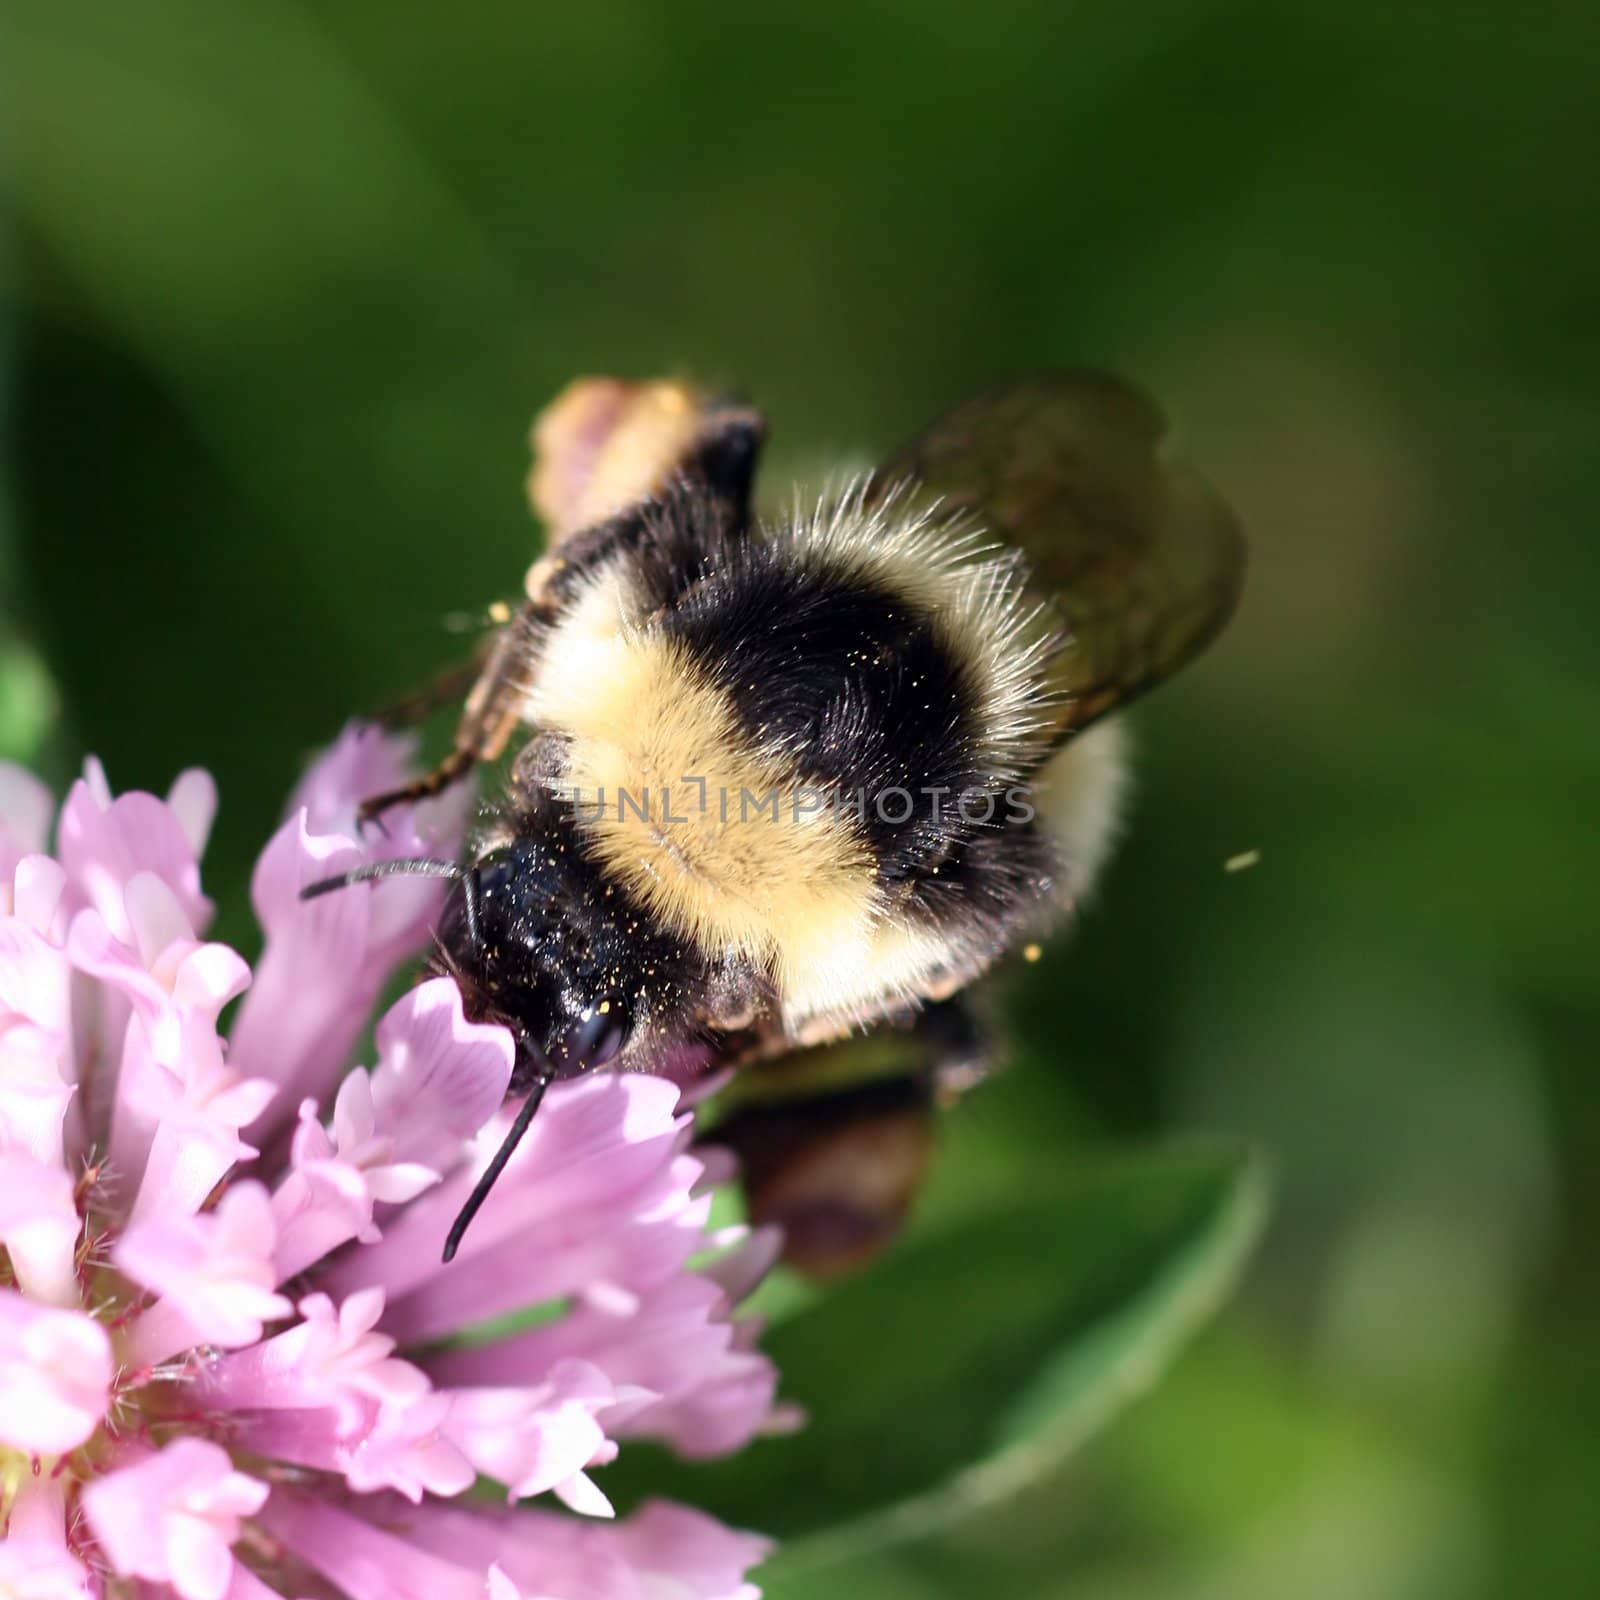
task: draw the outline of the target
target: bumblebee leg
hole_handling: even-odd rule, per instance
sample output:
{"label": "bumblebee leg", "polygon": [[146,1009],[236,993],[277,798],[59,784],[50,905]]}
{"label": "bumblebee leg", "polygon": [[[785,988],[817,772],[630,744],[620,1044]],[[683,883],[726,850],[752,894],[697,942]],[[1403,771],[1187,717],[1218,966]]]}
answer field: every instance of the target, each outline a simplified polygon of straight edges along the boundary
{"label": "bumblebee leg", "polygon": [[468,661],[446,668],[410,694],[380,709],[373,718],[385,728],[400,729],[413,726],[451,705],[460,705],[467,697],[483,671],[485,657],[481,654]]}
{"label": "bumblebee leg", "polygon": [[[937,1106],[981,1073],[985,1043],[964,1001],[959,998],[927,1008],[905,1027],[891,1027],[747,1068],[754,1096],[708,1130],[705,1140],[731,1149],[739,1158],[749,1217],[756,1224],[777,1224],[785,1230],[784,1260],[811,1276],[826,1277],[862,1267],[893,1240],[908,1216],[924,1178],[933,1149]],[[871,1074],[865,1081],[851,1077],[858,1070]]]}
{"label": "bumblebee leg", "polygon": [[458,749],[453,751],[426,773],[404,786],[369,798],[360,805],[357,815],[358,825],[378,823],[383,813],[400,804],[414,804],[442,793],[466,776],[476,762],[476,756]]}
{"label": "bumblebee leg", "polygon": [[571,546],[577,537],[636,513],[665,494],[675,479],[689,482],[725,506],[725,515],[742,526],[748,517],[751,476],[766,424],[759,413],[729,398],[696,390],[674,380],[633,382],[609,378],[576,380],[539,414],[532,429],[533,465],[528,481],[529,504],[548,530],[551,556],[584,554]]}
{"label": "bumblebee leg", "polygon": [[399,804],[414,803],[441,793],[466,777],[478,762],[498,759],[521,719],[522,703],[549,618],[548,608],[527,600],[511,615],[477,670],[455,735],[454,748],[430,771],[405,786],[366,800],[357,816],[361,824],[376,821],[383,812]]}
{"label": "bumblebee leg", "polygon": [[[555,608],[571,602],[590,573],[626,552],[670,548],[691,565],[694,551],[673,541],[742,536],[750,522],[752,481],[766,425],[759,413],[732,402],[697,400],[692,434],[677,444],[681,454],[657,460],[661,473],[648,493],[631,500],[592,523],[564,528],[559,522],[548,552],[526,574],[525,591],[533,601]],[[693,506],[694,518],[685,518],[684,506]]]}

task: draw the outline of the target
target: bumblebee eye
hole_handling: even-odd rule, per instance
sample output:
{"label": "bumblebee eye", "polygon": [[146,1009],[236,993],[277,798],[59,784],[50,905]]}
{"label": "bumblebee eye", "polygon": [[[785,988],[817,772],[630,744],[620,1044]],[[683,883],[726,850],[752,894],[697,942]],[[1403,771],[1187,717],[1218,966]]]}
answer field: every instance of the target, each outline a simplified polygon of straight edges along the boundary
{"label": "bumblebee eye", "polygon": [[621,995],[610,994],[601,998],[581,1019],[571,1035],[565,1053],[568,1059],[582,1071],[605,1066],[618,1054],[627,1040],[632,1024],[632,1008]]}

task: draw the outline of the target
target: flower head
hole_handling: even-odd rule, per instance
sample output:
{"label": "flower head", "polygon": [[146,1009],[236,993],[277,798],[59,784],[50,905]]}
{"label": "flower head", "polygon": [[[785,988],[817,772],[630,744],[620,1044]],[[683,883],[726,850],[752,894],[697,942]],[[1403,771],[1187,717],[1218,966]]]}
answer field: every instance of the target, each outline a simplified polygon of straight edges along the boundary
{"label": "flower head", "polygon": [[[50,799],[28,775],[0,766],[0,1520],[0,1597],[63,1600],[106,1590],[213,1600],[337,1592],[354,1600],[698,1597],[743,1600],[765,1545],[686,1509],[653,1503],[620,1524],[591,1476],[629,1438],[652,1435],[691,1455],[735,1450],[771,1419],[775,1376],[735,1304],[770,1260],[771,1242],[756,1234],[733,1243],[707,1232],[713,1167],[693,1152],[677,1086],[641,1075],[600,1075],[554,1088],[452,1267],[439,1262],[448,1224],[503,1133],[513,1048],[505,1030],[467,1020],[453,979],[435,978],[410,990],[379,1020],[372,1070],[348,1062],[380,989],[426,941],[441,887],[404,878],[305,903],[299,889],[362,860],[355,804],[403,779],[405,742],[354,728],[311,771],[256,869],[252,895],[266,938],[256,969],[205,934],[211,915],[198,870],[216,799],[204,774],[184,774],[168,796],[114,795],[95,764],[65,799],[49,854]],[[461,808],[438,804],[398,815],[371,847],[394,856],[456,847]],[[491,1323],[532,1307],[558,1311],[496,1338]],[[463,1498],[482,1476],[500,1484],[499,1496]],[[567,1509],[512,1507],[547,1494]]]}

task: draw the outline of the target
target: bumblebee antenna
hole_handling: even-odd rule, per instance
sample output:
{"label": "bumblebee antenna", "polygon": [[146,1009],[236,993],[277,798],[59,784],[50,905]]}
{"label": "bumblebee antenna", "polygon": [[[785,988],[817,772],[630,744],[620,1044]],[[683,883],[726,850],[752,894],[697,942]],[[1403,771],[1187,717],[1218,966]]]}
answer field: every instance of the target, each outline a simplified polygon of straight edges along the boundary
{"label": "bumblebee antenna", "polygon": [[534,1079],[529,1093],[506,1136],[452,1224],[443,1249],[442,1260],[447,1264],[453,1260],[468,1227],[482,1206],[529,1127],[553,1078],[553,1071],[548,1063],[541,1061],[539,1074]]}
{"label": "bumblebee antenna", "polygon": [[317,881],[303,887],[300,892],[300,899],[307,900],[362,882],[393,876],[411,875],[458,879],[467,876],[467,870],[455,861],[435,858],[409,858],[367,863],[342,874]]}
{"label": "bumblebee antenna", "polygon": [[299,899],[307,901],[359,883],[397,876],[419,876],[441,878],[462,883],[464,894],[464,914],[468,936],[474,950],[479,949],[479,882],[477,872],[452,860],[437,858],[408,858],[367,863],[348,872],[314,882],[300,889]]}

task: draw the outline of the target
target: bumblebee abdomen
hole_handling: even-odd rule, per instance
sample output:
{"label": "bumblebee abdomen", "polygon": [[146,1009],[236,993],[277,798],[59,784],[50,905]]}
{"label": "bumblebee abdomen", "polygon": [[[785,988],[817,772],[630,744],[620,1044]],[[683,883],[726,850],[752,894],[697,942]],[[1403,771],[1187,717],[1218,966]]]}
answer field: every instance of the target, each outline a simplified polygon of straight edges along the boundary
{"label": "bumblebee abdomen", "polygon": [[739,744],[768,761],[822,802],[848,814],[865,847],[861,863],[883,885],[904,881],[943,850],[952,825],[956,794],[985,781],[977,688],[959,657],[946,646],[928,612],[862,573],[800,563],[783,546],[751,546],[723,581],[701,585],[661,621],[662,633],[674,643],[685,669],[723,694]]}
{"label": "bumblebee abdomen", "polygon": [[793,1026],[821,1017],[853,1021],[919,997],[983,946],[986,963],[1009,920],[1035,908],[1049,885],[1048,854],[1005,797],[1033,759],[1047,641],[1033,636],[1020,570],[947,525],[864,510],[848,497],[835,511],[756,537],[696,543],[693,527],[665,525],[652,546],[597,573],[553,631],[527,709],[528,720],[561,736],[569,789],[592,848],[625,890],[681,935],[763,965]]}

